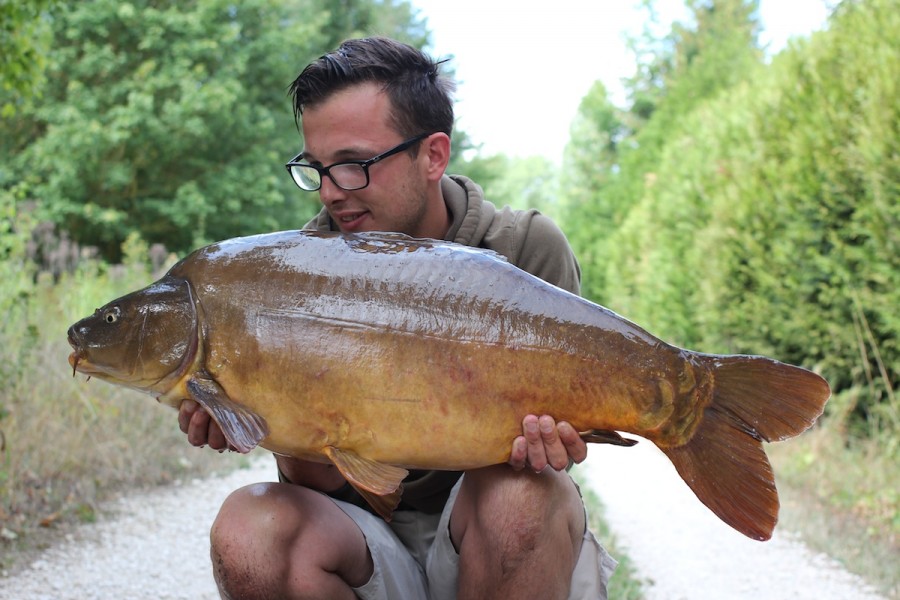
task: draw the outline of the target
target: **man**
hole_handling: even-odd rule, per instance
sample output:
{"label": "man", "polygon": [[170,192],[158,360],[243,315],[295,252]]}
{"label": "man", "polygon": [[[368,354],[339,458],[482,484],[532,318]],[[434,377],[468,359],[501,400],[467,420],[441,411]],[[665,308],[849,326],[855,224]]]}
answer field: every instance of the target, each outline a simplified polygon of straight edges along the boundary
{"label": "man", "polygon": [[[211,553],[216,580],[224,598],[388,598],[606,598],[605,584],[615,564],[587,530],[583,503],[565,468],[586,458],[586,446],[569,423],[555,423],[552,417],[528,415],[523,422],[523,435],[511,441],[510,463],[464,473],[414,471],[404,483],[402,502],[389,525],[373,513],[333,466],[276,456],[280,483],[255,484],[234,492],[225,502],[211,531]],[[444,239],[495,250],[523,269],[577,294],[579,285],[578,267],[564,236],[550,220],[534,211],[498,210],[483,199],[480,187],[462,177],[446,177],[453,120],[452,83],[439,74],[437,64],[414,48],[382,37],[348,41],[308,66],[291,85],[296,115],[302,122],[305,149],[286,166],[300,188],[318,192],[324,209],[306,227],[346,232],[395,231],[418,237]],[[227,444],[220,430],[194,402],[185,401],[178,418],[191,443],[221,449]]]}

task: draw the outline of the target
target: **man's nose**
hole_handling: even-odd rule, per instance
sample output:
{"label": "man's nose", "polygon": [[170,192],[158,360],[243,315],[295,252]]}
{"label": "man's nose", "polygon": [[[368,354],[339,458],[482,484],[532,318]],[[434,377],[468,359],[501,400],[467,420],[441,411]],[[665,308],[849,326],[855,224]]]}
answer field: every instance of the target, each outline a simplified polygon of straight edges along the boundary
{"label": "man's nose", "polygon": [[335,201],[342,199],[346,196],[346,191],[335,184],[330,175],[323,176],[319,192],[321,202],[326,205]]}

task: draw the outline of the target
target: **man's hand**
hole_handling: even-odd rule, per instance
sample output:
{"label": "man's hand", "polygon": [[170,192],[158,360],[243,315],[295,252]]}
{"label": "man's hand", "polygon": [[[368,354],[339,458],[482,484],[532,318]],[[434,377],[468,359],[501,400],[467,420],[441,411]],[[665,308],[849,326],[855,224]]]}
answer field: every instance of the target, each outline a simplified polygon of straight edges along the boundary
{"label": "man's hand", "polygon": [[[320,463],[307,461],[289,457],[276,455],[276,462],[280,470],[289,482],[325,492],[339,489],[346,481],[334,465],[327,462]],[[178,416],[180,429],[187,434],[189,443],[198,447],[208,446],[219,451],[237,450],[228,443],[220,427],[198,403],[192,400],[184,400],[180,406]]]}
{"label": "man's hand", "polygon": [[587,457],[587,446],[572,426],[566,422],[556,423],[554,419],[547,415],[542,416],[528,415],[523,419],[523,435],[516,438],[513,443],[509,464],[516,470],[521,470],[527,466],[538,472],[549,466],[560,472],[567,467],[570,459],[576,463],[582,462]]}
{"label": "man's hand", "polygon": [[198,403],[192,400],[183,400],[179,409],[178,419],[181,431],[187,434],[189,443],[200,448],[207,445],[221,452],[227,449],[234,450],[228,443],[220,427]]}

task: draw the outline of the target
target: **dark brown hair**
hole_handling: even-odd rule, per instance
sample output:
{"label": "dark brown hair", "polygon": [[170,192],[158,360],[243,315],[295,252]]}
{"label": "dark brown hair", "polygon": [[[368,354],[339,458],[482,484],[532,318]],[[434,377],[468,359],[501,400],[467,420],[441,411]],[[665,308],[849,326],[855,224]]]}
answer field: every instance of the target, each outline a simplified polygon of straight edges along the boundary
{"label": "dark brown hair", "polygon": [[450,136],[454,120],[452,94],[455,89],[455,82],[439,73],[439,66],[443,61],[436,62],[424,53],[409,45],[384,37],[345,40],[337,49],[322,56],[307,66],[291,84],[289,92],[293,99],[294,114],[298,124],[304,109],[325,101],[334,93],[356,84],[373,82],[381,85],[391,102],[393,124],[403,137],[411,137],[425,133],[443,132]]}

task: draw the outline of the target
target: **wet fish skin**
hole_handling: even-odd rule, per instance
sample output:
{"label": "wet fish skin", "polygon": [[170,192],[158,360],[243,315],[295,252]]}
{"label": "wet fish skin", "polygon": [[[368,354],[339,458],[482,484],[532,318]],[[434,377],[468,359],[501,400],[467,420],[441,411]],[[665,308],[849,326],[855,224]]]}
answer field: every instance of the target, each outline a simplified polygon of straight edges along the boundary
{"label": "wet fish skin", "polygon": [[396,234],[341,235],[294,231],[229,240],[195,251],[149,287],[116,300],[69,328],[73,367],[85,374],[146,391],[175,407],[185,398],[196,399],[212,414],[232,444],[246,452],[258,444],[280,454],[335,463],[348,480],[387,518],[399,499],[399,487],[407,468],[462,470],[505,462],[525,414],[549,414],[586,432],[600,430],[597,439],[614,438],[617,430],[650,439],[665,452],[700,499],[729,524],[753,538],[768,539],[777,519],[778,503],[772,472],[760,443],[795,436],[815,422],[830,394],[826,381],[811,372],[762,357],[704,355],[668,345],[617,314],[523,272],[493,253],[433,240],[416,240]]}

